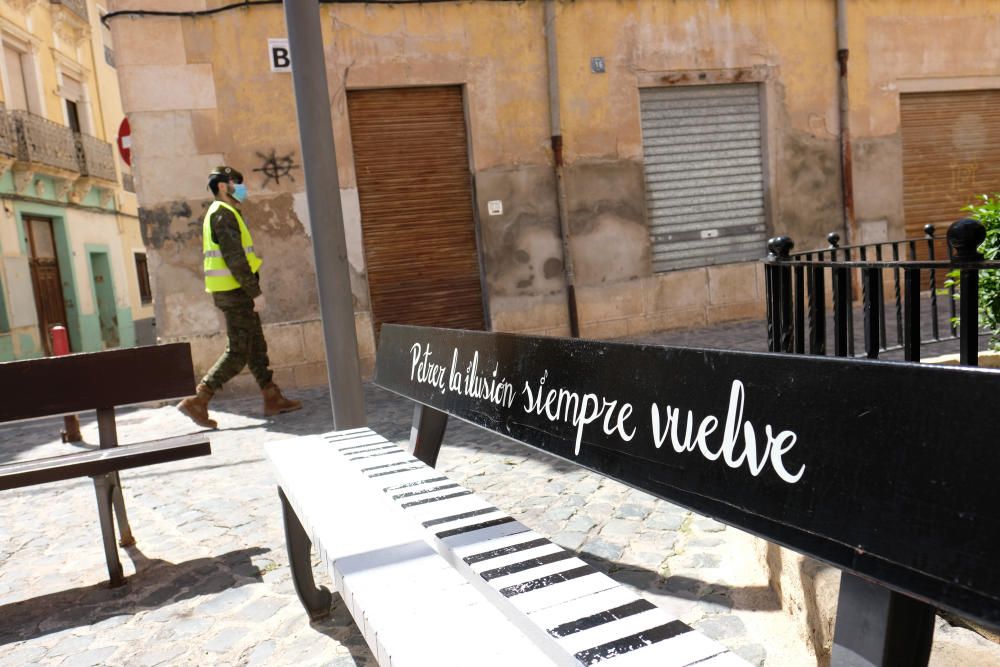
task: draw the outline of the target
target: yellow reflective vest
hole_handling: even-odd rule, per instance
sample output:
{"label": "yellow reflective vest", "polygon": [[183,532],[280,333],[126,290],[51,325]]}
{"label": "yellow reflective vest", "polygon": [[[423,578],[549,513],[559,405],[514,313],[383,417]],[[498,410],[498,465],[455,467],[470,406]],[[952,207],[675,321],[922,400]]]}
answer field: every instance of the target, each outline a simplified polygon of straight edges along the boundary
{"label": "yellow reflective vest", "polygon": [[242,245],[249,265],[252,272],[256,273],[263,262],[255,253],[252,237],[241,215],[237,209],[226,203],[218,200],[213,202],[206,213],[203,223],[203,242],[205,285],[206,292],[215,292],[228,291],[240,288],[240,284],[233,276],[223,258],[220,246],[213,241],[211,229],[211,218],[220,208],[225,208],[232,212],[236,218],[241,234]]}

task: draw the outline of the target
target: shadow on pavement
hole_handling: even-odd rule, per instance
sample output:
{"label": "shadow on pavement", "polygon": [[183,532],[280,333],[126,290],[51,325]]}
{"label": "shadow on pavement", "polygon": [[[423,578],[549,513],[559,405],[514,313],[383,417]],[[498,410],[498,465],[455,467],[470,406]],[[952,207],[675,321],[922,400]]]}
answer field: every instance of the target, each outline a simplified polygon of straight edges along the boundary
{"label": "shadow on pavement", "polygon": [[229,589],[262,582],[262,574],[250,559],[271,550],[258,547],[236,550],[218,556],[195,559],[179,563],[145,557],[140,550],[133,546],[124,548],[135,565],[136,573],[127,578],[125,586],[110,588],[106,582],[52,593],[0,606],[0,619],[4,620],[0,633],[0,646],[78,627],[91,625],[201,596],[217,594]]}
{"label": "shadow on pavement", "polygon": [[780,601],[768,586],[752,586],[736,587],[679,575],[663,577],[658,572],[627,563],[621,563],[590,554],[585,551],[578,551],[578,556],[593,567],[621,584],[634,587],[657,596],[664,596],[714,605],[727,610],[736,609],[758,611],[775,611],[781,609]]}

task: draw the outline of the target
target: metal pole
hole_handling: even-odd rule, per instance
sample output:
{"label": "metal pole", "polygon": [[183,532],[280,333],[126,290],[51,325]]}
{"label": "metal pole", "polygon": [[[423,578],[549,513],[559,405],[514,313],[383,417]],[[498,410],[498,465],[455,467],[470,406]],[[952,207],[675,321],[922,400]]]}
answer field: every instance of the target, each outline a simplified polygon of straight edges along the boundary
{"label": "metal pole", "polygon": [[284,6],[292,65],[292,73],[315,261],[333,415],[334,428],[338,430],[361,427],[367,424],[358,357],[353,304],[332,124],[320,18],[319,3],[315,0],[285,0]]}

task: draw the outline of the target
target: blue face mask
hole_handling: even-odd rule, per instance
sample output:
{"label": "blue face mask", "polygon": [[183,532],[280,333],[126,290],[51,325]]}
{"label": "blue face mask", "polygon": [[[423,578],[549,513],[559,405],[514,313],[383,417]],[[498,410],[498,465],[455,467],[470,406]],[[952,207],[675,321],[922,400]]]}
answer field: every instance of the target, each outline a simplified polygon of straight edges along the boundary
{"label": "blue face mask", "polygon": [[239,183],[234,185],[232,192],[232,196],[235,200],[239,202],[243,202],[247,196],[248,193],[246,185],[242,183]]}

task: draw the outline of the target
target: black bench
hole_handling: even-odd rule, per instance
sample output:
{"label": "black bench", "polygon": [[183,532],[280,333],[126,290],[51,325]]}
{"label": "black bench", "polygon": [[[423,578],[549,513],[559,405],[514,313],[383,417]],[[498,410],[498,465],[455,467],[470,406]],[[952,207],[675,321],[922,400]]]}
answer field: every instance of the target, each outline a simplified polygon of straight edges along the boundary
{"label": "black bench", "polygon": [[190,348],[187,342],[4,363],[0,363],[0,386],[6,388],[0,406],[0,423],[96,410],[99,433],[99,449],[0,465],[0,491],[83,477],[92,477],[96,492],[100,525],[111,586],[125,582],[116,544],[113,515],[117,516],[122,547],[136,543],[127,518],[119,474],[121,470],[211,454],[209,440],[202,433],[118,446],[115,407],[184,397],[193,394],[194,381]]}
{"label": "black bench", "polygon": [[[1000,542],[1000,515],[994,480],[1000,459],[992,401],[1000,394],[1000,372],[900,363],[658,347],[387,325],[382,328],[375,384],[416,402],[408,454],[366,428],[269,445],[283,503],[293,579],[307,611],[320,616],[329,604],[329,594],[313,585],[308,549],[316,543],[352,613],[380,660],[418,650],[420,631],[400,623],[390,602],[419,597],[412,573],[390,574],[401,562],[438,555],[559,664],[588,664],[609,658],[608,664],[690,634],[676,622],[640,629],[589,648],[578,642],[565,653],[566,629],[623,626],[642,604],[589,605],[569,590],[567,607],[581,607],[575,620],[522,607],[517,589],[496,590],[489,578],[522,567],[531,586],[557,589],[579,574],[579,566],[563,554],[518,561],[517,551],[543,538],[513,538],[484,549],[514,521],[482,501],[433,470],[449,414],[820,560],[845,571],[832,661],[837,665],[925,665],[929,656],[935,606],[995,626],[1000,624],[1000,571],[994,565]],[[491,647],[490,629],[470,634],[472,645]],[[733,658],[700,644],[700,661]],[[497,558],[504,565],[484,570],[480,563]],[[431,632],[439,609],[426,608]]]}

